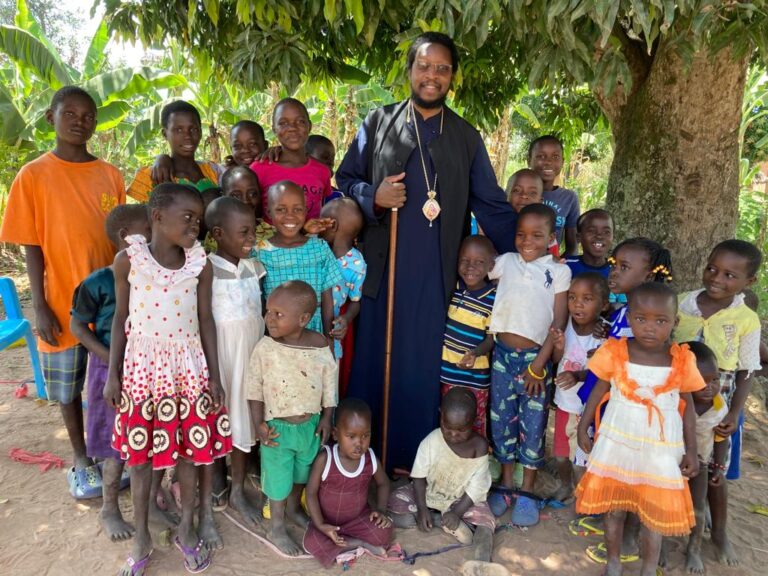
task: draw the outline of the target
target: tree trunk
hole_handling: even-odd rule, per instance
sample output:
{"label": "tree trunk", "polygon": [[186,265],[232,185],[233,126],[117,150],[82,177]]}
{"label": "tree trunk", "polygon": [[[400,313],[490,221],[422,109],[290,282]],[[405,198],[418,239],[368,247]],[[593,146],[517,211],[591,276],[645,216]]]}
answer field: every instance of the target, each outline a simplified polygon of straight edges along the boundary
{"label": "tree trunk", "polygon": [[660,242],[672,251],[675,284],[682,290],[700,286],[701,272],[711,249],[718,241],[734,236],[738,213],[739,182],[738,133],[747,67],[747,59],[734,60],[728,48],[715,55],[697,54],[688,70],[673,48],[661,41],[648,65],[644,77],[635,76],[636,86],[619,108],[601,101],[611,122],[616,146],[608,184],[607,204],[615,219],[618,239],[634,236],[647,236]]}

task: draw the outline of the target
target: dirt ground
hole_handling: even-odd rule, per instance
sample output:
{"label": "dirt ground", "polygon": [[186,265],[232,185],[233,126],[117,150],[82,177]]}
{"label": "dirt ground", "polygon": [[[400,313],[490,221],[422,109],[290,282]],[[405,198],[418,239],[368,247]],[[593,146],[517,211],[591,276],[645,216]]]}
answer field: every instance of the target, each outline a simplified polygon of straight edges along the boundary
{"label": "dirt ground", "polygon": [[[9,459],[9,449],[18,448],[33,452],[50,451],[69,463],[71,451],[57,406],[35,400],[33,384],[27,398],[15,399],[13,382],[32,378],[26,347],[0,352],[0,555],[0,574],[7,576],[26,575],[115,574],[130,550],[130,542],[110,543],[97,521],[101,499],[76,502],[67,494],[66,468],[41,473],[37,466],[18,463]],[[716,563],[712,546],[707,540],[703,551],[708,575],[729,576],[765,574],[768,561],[768,518],[748,512],[749,504],[768,505],[768,421],[761,389],[749,400],[742,479],[731,484],[730,536],[741,558],[741,567],[727,568]],[[602,568],[585,557],[584,547],[599,540],[575,537],[568,532],[567,523],[573,515],[572,507],[560,510],[544,509],[541,524],[527,531],[514,528],[500,532],[495,538],[494,560],[506,566],[510,573],[532,575],[563,574],[598,575]],[[223,514],[216,515],[225,543],[206,573],[212,576],[241,574],[287,576],[342,573],[341,567],[323,571],[313,560],[285,560],[230,522]],[[351,575],[388,575],[443,576],[457,574],[461,563],[473,557],[471,547],[417,560],[413,566],[364,558],[349,568]],[[426,535],[413,531],[398,530],[395,538],[409,553],[434,550],[456,541],[438,530]],[[180,553],[174,548],[162,548],[156,540],[148,575],[185,575]],[[684,575],[683,540],[674,539],[665,575]],[[121,493],[121,507],[128,520],[132,517],[129,490]],[[637,575],[639,563],[628,566],[624,574]]]}

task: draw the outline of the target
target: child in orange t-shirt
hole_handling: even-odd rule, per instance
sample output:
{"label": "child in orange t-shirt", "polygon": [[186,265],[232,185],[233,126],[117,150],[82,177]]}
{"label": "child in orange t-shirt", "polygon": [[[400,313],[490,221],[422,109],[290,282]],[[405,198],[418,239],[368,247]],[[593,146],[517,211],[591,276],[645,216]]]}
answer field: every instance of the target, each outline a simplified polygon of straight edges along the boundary
{"label": "child in orange t-shirt", "polygon": [[101,496],[101,480],[99,469],[86,455],[81,396],[86,371],[87,351],[69,330],[69,316],[74,290],[93,270],[110,265],[114,257],[114,249],[105,232],[106,217],[112,208],[125,202],[125,185],[117,168],[89,153],[86,144],[95,131],[97,107],[92,97],[82,89],[67,85],[54,94],[46,119],[55,128],[56,138],[54,149],[22,167],[11,186],[6,212],[0,231],[0,241],[15,243],[24,246],[47,393],[50,400],[58,401],[74,453],[74,465],[67,476],[70,490],[74,498],[88,498]]}

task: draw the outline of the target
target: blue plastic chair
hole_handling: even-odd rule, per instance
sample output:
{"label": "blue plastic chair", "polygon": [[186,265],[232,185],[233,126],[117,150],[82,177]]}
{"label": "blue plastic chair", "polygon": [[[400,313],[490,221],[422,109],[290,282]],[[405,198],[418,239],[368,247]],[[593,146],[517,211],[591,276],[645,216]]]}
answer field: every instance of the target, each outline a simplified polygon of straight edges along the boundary
{"label": "blue plastic chair", "polygon": [[34,374],[34,378],[38,397],[42,399],[47,399],[40,359],[35,339],[30,322],[24,318],[14,282],[9,277],[0,277],[0,295],[6,314],[6,320],[0,320],[0,351],[6,349],[21,338],[25,340],[29,351]]}

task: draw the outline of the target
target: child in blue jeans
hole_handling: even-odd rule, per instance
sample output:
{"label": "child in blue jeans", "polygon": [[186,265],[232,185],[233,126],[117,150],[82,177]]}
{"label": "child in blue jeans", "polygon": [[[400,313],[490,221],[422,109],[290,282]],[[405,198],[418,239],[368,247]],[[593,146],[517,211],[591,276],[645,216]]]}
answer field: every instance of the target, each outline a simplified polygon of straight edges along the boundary
{"label": "child in blue jeans", "polygon": [[[86,425],[86,453],[89,458],[103,460],[102,473],[102,486],[103,504],[100,513],[100,520],[110,540],[115,541],[129,539],[133,534],[134,528],[124,521],[118,505],[118,496],[124,464],[118,452],[111,447],[111,439],[115,418],[115,411],[104,400],[103,393],[108,371],[112,323],[116,305],[115,282],[112,265],[92,272],[75,290],[72,304],[70,326],[72,333],[88,351],[87,392],[88,403]],[[150,238],[151,230],[146,206],[134,204],[130,205],[119,205],[110,212],[106,220],[106,234],[118,251],[126,248],[125,236],[140,234]]]}
{"label": "child in blue jeans", "polygon": [[502,466],[502,486],[512,489],[515,460],[524,465],[523,493],[518,498],[512,514],[512,523],[523,526],[535,525],[539,519],[538,507],[532,495],[537,471],[544,463],[544,441],[548,414],[546,384],[551,368],[550,358],[553,350],[553,338],[550,334],[550,328],[564,329],[568,318],[567,297],[571,276],[569,268],[554,261],[547,248],[555,236],[555,212],[544,204],[531,204],[520,210],[515,243],[518,253],[506,253],[497,258],[489,275],[490,280],[499,280],[489,331],[495,334],[495,347],[492,361],[490,415],[494,455]]}

